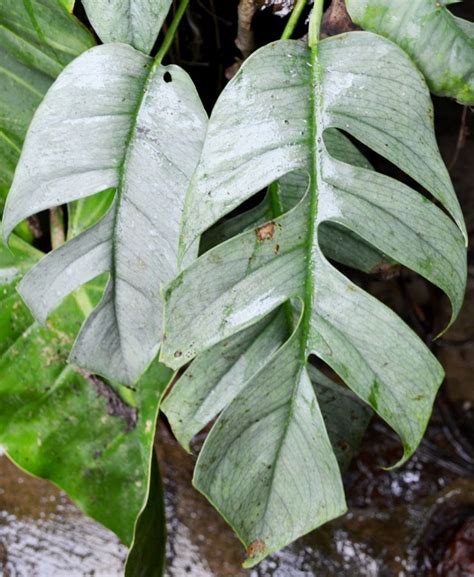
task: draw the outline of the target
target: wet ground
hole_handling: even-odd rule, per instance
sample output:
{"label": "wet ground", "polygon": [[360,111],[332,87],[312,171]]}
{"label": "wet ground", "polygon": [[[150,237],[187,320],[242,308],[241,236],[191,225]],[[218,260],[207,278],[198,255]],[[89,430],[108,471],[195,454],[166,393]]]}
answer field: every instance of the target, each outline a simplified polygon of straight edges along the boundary
{"label": "wet ground", "polygon": [[[350,510],[344,517],[307,536],[250,571],[242,571],[243,549],[226,525],[207,502],[190,487],[194,459],[180,450],[163,423],[159,429],[158,444],[166,491],[166,505],[169,522],[167,577],[474,577],[474,262],[471,248],[470,282],[466,301],[458,323],[432,348],[445,367],[447,376],[425,439],[415,456],[402,468],[388,472],[379,467],[396,461],[399,451],[397,439],[378,421],[373,422],[366,436],[359,456],[353,463],[345,478]],[[28,476],[14,467],[5,456],[0,456],[0,577],[115,577],[121,575],[126,552],[113,535],[81,514],[60,491],[48,483]],[[403,270],[401,276],[391,279],[370,281],[371,290],[400,313],[428,342],[450,312],[447,304],[439,293]],[[474,231],[474,142],[471,137],[460,150],[451,172],[466,218],[471,237]],[[437,106],[440,145],[447,163],[452,164],[455,157],[462,109],[454,104]]]}
{"label": "wet ground", "polygon": [[[164,426],[160,428],[160,450],[166,490],[166,505],[169,522],[168,577],[325,577],[468,577],[474,575],[474,461],[458,447],[440,414],[436,414],[423,445],[412,460],[403,468],[390,472],[383,471],[377,465],[395,461],[399,450],[398,442],[381,423],[374,423],[366,438],[359,457],[353,464],[346,477],[350,511],[346,516],[307,536],[249,572],[242,570],[243,551],[233,534],[207,503],[191,486],[193,460],[178,447]],[[48,483],[27,476],[2,457],[0,463],[0,575],[4,577],[115,577],[120,575],[126,551],[109,532],[82,515],[61,492]],[[474,399],[458,404],[457,422],[466,422],[472,418]]]}

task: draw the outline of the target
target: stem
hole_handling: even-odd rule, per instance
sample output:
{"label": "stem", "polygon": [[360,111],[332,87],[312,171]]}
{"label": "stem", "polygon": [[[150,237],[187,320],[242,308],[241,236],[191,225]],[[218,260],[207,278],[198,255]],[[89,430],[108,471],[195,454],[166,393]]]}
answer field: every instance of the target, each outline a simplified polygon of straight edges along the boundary
{"label": "stem", "polygon": [[290,38],[293,34],[300,17],[307,3],[307,0],[297,0],[296,4],[292,12],[283,32],[281,36],[281,40],[286,40]]}
{"label": "stem", "polygon": [[309,28],[309,33],[308,44],[311,49],[315,49],[318,44],[321,22],[322,21],[323,9],[324,0],[315,0],[313,9],[310,17]]}
{"label": "stem", "polygon": [[57,207],[50,209],[49,213],[50,227],[50,231],[51,245],[53,250],[57,248],[62,245],[65,241],[64,220],[64,216],[61,207]]}
{"label": "stem", "polygon": [[170,25],[167,31],[164,39],[162,44],[159,49],[157,54],[154,60],[154,65],[160,65],[162,60],[166,54],[170,47],[175,37],[176,31],[183,16],[188,6],[190,0],[181,0],[181,1]]}

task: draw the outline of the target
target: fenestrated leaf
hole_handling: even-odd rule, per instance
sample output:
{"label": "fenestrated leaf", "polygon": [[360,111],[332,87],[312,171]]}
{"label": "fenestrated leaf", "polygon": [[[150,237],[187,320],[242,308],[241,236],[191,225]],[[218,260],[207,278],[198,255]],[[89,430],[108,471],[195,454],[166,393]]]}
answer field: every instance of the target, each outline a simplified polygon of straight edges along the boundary
{"label": "fenestrated leaf", "polygon": [[[308,186],[308,172],[293,172],[282,177],[277,184],[278,191],[273,192],[271,188],[262,202],[253,208],[232,218],[226,219],[219,223],[204,234],[201,241],[201,250],[206,250],[246,230],[257,228],[295,206],[305,194]],[[336,223],[327,222],[322,224],[320,232],[320,243],[325,255],[340,263],[369,273],[377,270],[388,261],[386,256],[352,232]],[[339,131],[331,129],[326,132],[326,144],[331,155],[341,161],[368,169],[372,168],[370,164],[355,146]],[[275,200],[274,194],[278,194],[278,200]]]}
{"label": "fenestrated leaf", "polygon": [[[68,13],[59,0],[32,0],[25,2],[14,0],[3,0],[0,4],[0,79],[1,85],[0,100],[0,212],[2,211],[5,199],[10,186],[26,132],[32,116],[50,85],[66,64],[81,53],[94,45],[93,37],[77,19]],[[64,7],[72,3],[63,1]]]}
{"label": "fenestrated leaf", "polygon": [[445,7],[453,1],[445,0],[346,0],[346,6],[354,22],[363,28],[385,36],[398,44],[411,56],[425,76],[431,90],[436,95],[453,97],[463,104],[474,104],[474,27],[472,23],[456,17]]}
{"label": "fenestrated leaf", "polygon": [[92,25],[100,38],[104,43],[115,42],[127,43],[147,54],[151,51],[173,0],[109,0],[105,2],[101,0],[81,0]]}
{"label": "fenestrated leaf", "polygon": [[[178,440],[185,449],[189,451],[192,438],[221,412],[239,393],[271,356],[289,338],[293,312],[289,304],[275,314],[216,345],[198,356],[191,365],[177,381],[162,407]],[[326,419],[329,435],[340,465],[346,466],[354,452],[368,423],[370,411],[358,402],[350,402],[351,394],[329,380],[314,368],[310,366],[312,383],[320,383],[324,396],[321,403],[322,412]],[[263,201],[254,208],[230,219],[225,219],[205,234],[200,247],[203,252],[246,230],[254,229],[294,207],[303,198],[308,186],[307,173],[293,172],[281,178],[277,186],[271,185]],[[336,260],[368,272],[385,261],[381,253],[343,227],[328,223],[322,231],[322,245]],[[328,148],[333,156],[349,163],[369,169],[371,165],[351,142],[339,131],[329,130],[326,135]]]}
{"label": "fenestrated leaf", "polygon": [[[162,406],[176,437],[183,447],[189,451],[190,443],[193,437],[220,414],[245,388],[259,370],[267,364],[269,359],[283,344],[290,335],[287,311],[283,308],[252,326],[216,345],[211,349],[198,356],[175,384]],[[316,391],[331,442],[334,448],[340,467],[345,468],[355,452],[369,422],[371,411],[348,390],[332,381],[314,367],[308,366],[308,373]]]}
{"label": "fenestrated leaf", "polygon": [[[290,335],[292,309],[287,305],[273,315],[216,345],[199,356],[176,382],[162,407],[177,438],[184,448],[189,451],[192,438],[221,412],[227,406]],[[329,435],[340,465],[346,466],[354,452],[368,423],[370,411],[359,402],[350,403],[351,393],[332,382],[311,366],[311,382],[320,384],[324,395],[321,404],[322,412],[326,419]],[[205,234],[200,247],[203,252],[245,230],[254,229],[294,207],[303,198],[308,186],[307,173],[294,172],[280,179],[277,190],[272,184],[262,203],[250,210],[230,219],[225,219]],[[323,232],[322,245],[336,260],[368,272],[385,261],[381,253],[354,235],[347,229],[328,223]],[[332,155],[341,160],[366,168],[371,168],[370,164],[352,143],[340,131],[330,130],[326,133],[328,147]]]}
{"label": "fenestrated leaf", "polygon": [[69,292],[104,272],[110,272],[110,279],[103,299],[84,324],[71,353],[71,359],[77,365],[127,385],[133,385],[155,356],[158,349],[161,330],[161,311],[160,286],[175,275],[178,234],[184,194],[200,153],[207,119],[195,89],[188,75],[176,66],[162,67],[131,47],[121,44],[108,44],[91,49],[68,66],[53,85],[36,113],[28,133],[5,209],[4,230],[6,239],[14,226],[26,217],[49,207],[77,200],[110,188],[117,188],[115,203],[98,223],[45,257],[22,281],[19,290],[36,317],[43,321]]}
{"label": "fenestrated leaf", "polygon": [[[350,230],[383,253],[418,272],[445,291],[452,303],[454,320],[462,303],[466,273],[463,217],[434,138],[431,102],[423,78],[403,51],[382,37],[369,33],[352,33],[324,40],[313,51],[296,41],[276,42],[252,55],[222,94],[212,114],[200,163],[191,184],[184,214],[182,257],[185,261],[201,233],[256,192],[291,172],[309,167],[310,182],[307,193],[294,208],[260,228],[246,232],[208,251],[181,273],[166,291],[166,327],[161,359],[176,369],[203,351],[259,321],[287,300],[301,302],[301,317],[290,339],[273,355],[220,416],[202,450],[194,483],[229,520],[248,549],[249,565],[344,511],[345,503],[338,467],[307,372],[307,356],[316,354],[336,371],[349,387],[397,431],[404,445],[403,462],[413,453],[422,436],[444,371],[418,337],[389,309],[348,280],[328,262],[322,253],[319,238],[321,223],[330,221]],[[342,129],[398,166],[434,196],[456,220],[458,227],[444,212],[419,193],[390,177],[333,158],[325,146],[325,129]]]}
{"label": "fenestrated leaf", "polygon": [[372,416],[372,410],[347,388],[333,381],[313,366],[309,364],[308,373],[316,393],[327,431],[341,471],[346,470],[357,451]]}
{"label": "fenestrated leaf", "polygon": [[161,406],[168,418],[176,438],[186,450],[190,451],[190,443],[193,437],[219,414],[240,392],[248,382],[288,338],[288,327],[283,310],[279,310],[277,313],[225,340],[198,356],[174,385],[171,392]]}
{"label": "fenestrated leaf", "polygon": [[[0,242],[0,443],[13,461],[30,473],[50,480],[66,491],[82,510],[116,533],[126,545],[131,545],[135,522],[147,499],[152,448],[159,401],[172,372],[155,362],[140,381],[136,395],[118,385],[114,387],[87,373],[74,370],[67,362],[68,352],[84,317],[81,306],[84,301],[76,296],[68,298],[50,320],[47,327],[40,326],[32,317],[14,289],[24,270],[38,260],[42,254],[13,235],[11,243],[15,256]],[[96,282],[82,289],[87,299],[96,304],[103,290],[103,283]]]}

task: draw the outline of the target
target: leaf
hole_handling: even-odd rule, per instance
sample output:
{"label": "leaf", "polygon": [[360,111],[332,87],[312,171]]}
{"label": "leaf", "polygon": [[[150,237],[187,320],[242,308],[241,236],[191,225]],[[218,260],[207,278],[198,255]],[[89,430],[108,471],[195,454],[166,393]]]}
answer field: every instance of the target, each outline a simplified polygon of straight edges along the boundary
{"label": "leaf", "polygon": [[204,110],[190,78],[183,70],[175,66],[162,67],[129,46],[108,44],[91,49],[68,66],[50,89],[32,122],[7,202],[4,218],[4,235],[6,239],[15,225],[30,215],[50,207],[80,199],[111,188],[117,189],[115,202],[104,217],[95,225],[45,257],[22,281],[19,290],[36,317],[43,321],[68,293],[102,273],[110,271],[110,279],[103,299],[84,324],[71,353],[71,361],[79,366],[129,386],[134,384],[157,354],[161,332],[161,311],[160,286],[174,276],[182,199],[199,156],[207,120]]}
{"label": "leaf", "polygon": [[[176,437],[183,447],[189,451],[191,439],[220,414],[245,388],[247,384],[289,337],[287,318],[283,307],[254,325],[216,345],[211,349],[199,355],[174,385],[169,395],[162,404],[162,409],[168,419]],[[320,405],[332,444],[335,449],[339,464],[343,469],[348,465],[360,442],[370,419],[370,410],[365,406],[349,391],[333,382],[313,367],[309,366],[310,379],[316,390],[320,390]]]}
{"label": "leaf", "polygon": [[[253,208],[232,218],[225,219],[205,233],[201,242],[201,249],[206,250],[246,230],[254,229],[291,208],[303,197],[308,185],[308,174],[303,172],[294,172],[284,176],[277,185],[280,202],[272,200],[272,187],[260,204]],[[380,266],[387,262],[387,258],[368,243],[349,230],[334,223],[329,222],[322,224],[320,232],[320,240],[323,251],[326,255],[337,262],[369,273],[378,270]],[[328,148],[333,156],[342,161],[366,168],[372,168],[370,164],[350,141],[341,132],[334,130],[328,130],[326,134],[326,140]],[[279,205],[279,210],[275,211],[275,203]]]}
{"label": "leaf", "polygon": [[159,32],[170,8],[172,0],[109,0],[105,2],[94,0],[81,0],[92,25],[100,38],[104,43],[117,42],[126,43],[147,54],[151,52]]}
{"label": "leaf", "polygon": [[164,497],[163,488],[156,454],[153,453],[151,471],[149,481],[150,489],[147,502],[137,522],[133,546],[127,559],[125,571],[125,577],[160,577],[164,574],[166,558],[166,527]]}
{"label": "leaf", "polygon": [[169,395],[163,403],[162,409],[167,416],[177,439],[186,450],[190,451],[190,441],[198,433],[222,411],[242,390],[250,378],[254,376],[288,337],[288,330],[283,309],[273,315],[216,345],[199,356],[195,360],[174,385]]}
{"label": "leaf", "polygon": [[115,189],[110,189],[100,193],[68,204],[68,228],[67,235],[68,239],[73,238],[99,222],[104,216],[110,208],[113,202],[115,195]]}
{"label": "leaf", "polygon": [[[177,381],[162,406],[177,439],[186,450],[190,451],[190,441],[229,404],[288,337],[288,314],[292,315],[292,311],[283,307],[273,315],[220,343],[198,356],[192,364]],[[264,201],[251,210],[219,223],[204,235],[201,248],[204,252],[242,232],[262,226],[265,222],[292,208],[301,200],[308,186],[307,174],[294,172],[282,178],[276,188],[271,185]],[[340,464],[346,467],[356,449],[368,423],[369,411],[359,403],[353,402],[351,407],[346,401],[351,396],[312,367],[311,381],[320,383],[326,393],[322,403],[322,413],[327,414],[328,430]],[[384,261],[380,253],[346,229],[328,223],[324,231],[322,244],[336,260],[368,272]],[[350,141],[339,131],[329,130],[327,134],[329,148],[335,157],[365,168],[371,168],[370,164]],[[274,197],[278,189],[278,198]]]}
{"label": "leaf", "polygon": [[[114,387],[85,372],[78,372],[66,363],[68,352],[84,316],[77,297],[68,298],[50,320],[46,328],[34,321],[15,290],[15,286],[23,271],[41,256],[36,250],[13,235],[11,244],[17,253],[14,257],[4,244],[0,244],[1,311],[0,318],[0,442],[15,463],[30,473],[52,481],[66,491],[82,510],[116,533],[128,546],[132,541],[135,521],[147,498],[150,462],[160,397],[171,376],[172,372],[155,362],[140,381],[136,395],[121,386]],[[93,303],[98,301],[104,284],[96,282],[82,289]]]}
{"label": "leaf", "polygon": [[387,37],[403,48],[413,59],[423,73],[432,92],[440,96],[449,96],[466,105],[474,104],[474,24],[456,17],[447,8],[449,1],[420,0],[415,2],[411,0],[346,0],[346,6],[353,21],[363,28]]}
{"label": "leaf", "polygon": [[[433,133],[431,101],[423,79],[408,57],[394,44],[374,34],[361,32],[327,38],[313,52],[297,41],[277,41],[252,55],[222,94],[212,114],[201,159],[189,189],[183,220],[181,258],[186,262],[200,234],[255,193],[293,171],[309,169],[310,183],[306,194],[294,208],[260,227],[246,232],[210,250],[184,270],[166,289],[166,321],[161,360],[176,369],[223,340],[259,322],[285,302],[300,303],[301,315],[289,340],[274,354],[222,413],[205,442],[195,471],[195,483],[232,525],[248,550],[248,567],[310,530],[344,512],[345,504],[339,470],[326,430],[307,366],[308,355],[315,354],[329,365],[362,400],[373,408],[400,435],[404,450],[401,463],[411,456],[422,436],[444,371],[418,337],[390,310],[347,279],[328,262],[322,253],[318,235],[323,222],[335,223],[350,230],[384,254],[419,273],[449,295],[455,319],[462,302],[466,277],[463,218],[446,169],[442,162]],[[325,130],[332,128],[344,131],[390,161],[430,192],[456,220],[458,226],[441,210],[421,194],[394,179],[335,158],[327,152]]]}
{"label": "leaf", "polygon": [[69,14],[57,0],[31,0],[27,1],[11,0],[3,0],[0,4],[0,80],[2,88],[0,98],[0,213],[3,209],[4,202],[11,183],[27,129],[34,112],[54,79],[66,64],[82,52],[94,45],[93,37],[80,23],[76,18]]}
{"label": "leaf", "polygon": [[75,0],[59,0],[70,13],[72,13],[74,8],[75,2]]}

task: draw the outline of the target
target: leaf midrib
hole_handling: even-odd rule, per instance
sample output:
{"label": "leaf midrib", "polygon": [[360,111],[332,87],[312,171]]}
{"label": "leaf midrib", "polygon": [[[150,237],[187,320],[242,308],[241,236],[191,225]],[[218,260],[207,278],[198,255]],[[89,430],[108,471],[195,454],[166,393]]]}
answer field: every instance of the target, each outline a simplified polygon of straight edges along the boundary
{"label": "leaf midrib", "polygon": [[[300,359],[301,365],[296,381],[292,384],[292,388],[287,417],[284,423],[280,441],[275,456],[270,478],[269,487],[273,486],[277,467],[294,413],[294,407],[297,397],[297,392],[301,382],[302,372],[307,362],[308,351],[306,346],[309,339],[310,327],[313,304],[314,267],[312,251],[317,223],[318,193],[318,174],[321,174],[321,161],[319,160],[318,139],[322,146],[322,134],[319,111],[321,106],[321,77],[317,46],[310,49],[310,100],[311,114],[309,121],[310,142],[312,146],[310,158],[310,185],[309,189],[310,199],[308,216],[309,220],[307,246],[306,282],[304,291],[303,308],[303,315],[300,321],[302,328],[302,333],[300,339]],[[261,531],[263,535],[263,526],[273,492],[268,491],[264,509],[261,518]],[[272,211],[279,211],[282,207],[281,200],[278,195],[272,195]],[[290,316],[286,309],[286,319]],[[284,346],[289,346],[291,338]],[[292,323],[288,322],[291,330]]]}
{"label": "leaf midrib", "polygon": [[309,127],[311,148],[310,161],[310,182],[309,191],[310,199],[308,213],[308,229],[306,271],[306,281],[304,292],[302,327],[301,346],[301,361],[305,365],[309,352],[306,347],[309,337],[314,295],[314,275],[313,248],[316,236],[318,201],[318,175],[322,174],[318,145],[323,146],[322,131],[322,124],[319,112],[321,107],[322,96],[321,91],[321,72],[318,54],[318,45],[310,47],[310,91],[309,95],[310,103],[310,110]]}
{"label": "leaf midrib", "polygon": [[114,314],[116,321],[120,347],[123,353],[122,338],[122,333],[115,295],[117,288],[117,273],[116,269],[117,251],[116,239],[123,196],[123,188],[130,158],[130,154],[133,148],[133,142],[136,136],[139,116],[144,102],[148,94],[148,90],[156,69],[161,64],[155,60],[150,63],[149,71],[144,79],[143,88],[140,92],[135,108],[132,114],[132,121],[125,144],[125,152],[123,161],[119,169],[119,174],[118,183],[116,189],[117,201],[113,224],[113,233],[111,237],[112,249],[111,274],[114,284],[114,298],[112,299]]}

